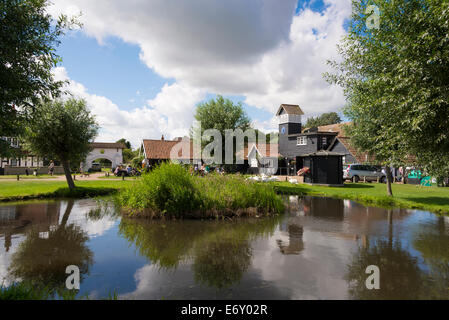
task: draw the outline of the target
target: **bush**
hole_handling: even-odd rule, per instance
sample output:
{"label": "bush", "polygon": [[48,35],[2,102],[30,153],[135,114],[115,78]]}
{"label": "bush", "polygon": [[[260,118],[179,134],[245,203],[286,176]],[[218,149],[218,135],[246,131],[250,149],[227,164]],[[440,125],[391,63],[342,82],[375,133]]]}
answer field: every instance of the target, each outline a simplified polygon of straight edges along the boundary
{"label": "bush", "polygon": [[131,210],[131,213],[138,211],[150,210],[159,214],[163,215],[167,212],[177,217],[183,212],[188,211],[193,211],[199,204],[198,197],[193,179],[190,175],[182,166],[165,163],[155,168],[150,174],[145,174],[130,187],[123,190],[118,196],[119,203]]}
{"label": "bush", "polygon": [[243,177],[235,175],[221,176],[214,174],[204,177],[193,176],[181,165],[165,163],[156,168],[150,173],[145,175],[129,187],[121,191],[116,198],[118,203],[125,208],[125,212],[131,215],[154,217],[160,217],[165,216],[179,218],[207,218],[229,216],[254,216],[262,214],[282,213],[284,208],[282,201],[276,194],[272,185],[246,181]]}

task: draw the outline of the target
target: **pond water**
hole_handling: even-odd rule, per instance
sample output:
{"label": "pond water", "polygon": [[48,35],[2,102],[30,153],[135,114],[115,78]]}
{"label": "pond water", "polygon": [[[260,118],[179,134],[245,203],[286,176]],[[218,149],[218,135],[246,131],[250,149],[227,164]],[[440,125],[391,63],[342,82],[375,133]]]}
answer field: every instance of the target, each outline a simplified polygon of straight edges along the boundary
{"label": "pond water", "polygon": [[[291,196],[286,198],[288,205],[286,214],[278,217],[232,221],[157,221],[122,219],[112,206],[92,200],[74,200],[23,203],[18,205],[0,205],[0,281],[6,285],[19,280],[45,284],[56,290],[65,287],[65,268],[69,265],[78,265],[82,274],[79,296],[88,294],[91,299],[107,297],[109,293],[117,292],[119,298],[132,299],[404,299],[449,299],[449,219],[426,212],[410,210],[390,210],[366,207],[351,201],[324,198]],[[377,265],[380,270],[380,290],[368,290],[365,285],[366,269],[370,265]]]}

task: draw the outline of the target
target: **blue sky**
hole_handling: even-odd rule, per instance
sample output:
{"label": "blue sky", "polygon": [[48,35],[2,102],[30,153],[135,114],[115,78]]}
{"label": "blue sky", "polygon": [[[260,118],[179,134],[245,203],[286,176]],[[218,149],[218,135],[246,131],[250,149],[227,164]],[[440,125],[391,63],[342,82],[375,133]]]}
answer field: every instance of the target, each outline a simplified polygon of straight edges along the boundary
{"label": "blue sky", "polygon": [[[98,95],[106,96],[125,110],[130,110],[144,104],[149,100],[154,99],[165,83],[172,84],[175,80],[161,77],[145,65],[139,57],[140,47],[134,44],[127,43],[116,37],[107,37],[101,45],[96,39],[79,32],[73,32],[65,37],[57,52],[64,59],[59,65],[65,67],[69,73],[71,79],[83,84],[92,92]],[[271,113],[243,103],[246,112],[256,119],[268,120],[272,117]],[[244,101],[244,96],[224,95],[229,99],[236,103]],[[209,93],[202,102],[216,97],[216,94]]]}
{"label": "blue sky", "polygon": [[[114,140],[124,136],[137,146],[140,138],[158,138],[160,134],[173,138],[187,130],[196,104],[221,94],[235,102],[242,101],[245,109],[257,128],[267,131],[277,129],[272,116],[281,102],[299,104],[310,115],[339,110],[343,103],[341,92],[325,83],[321,77],[326,57],[321,52],[332,54],[338,37],[345,31],[340,29],[347,6],[343,7],[336,0],[300,1],[293,6],[287,4],[279,9],[276,0],[251,0],[256,8],[247,7],[236,1],[230,1],[229,8],[217,0],[207,8],[198,0],[181,11],[181,17],[171,8],[165,8],[162,0],[153,0],[148,2],[126,7],[119,1],[108,2],[107,11],[100,0],[94,5],[86,0],[59,0],[51,13],[82,11],[83,30],[72,31],[64,37],[57,51],[63,60],[59,66],[65,78],[72,82],[72,87],[79,85],[83,89],[74,89],[75,93],[88,100],[94,113],[98,113],[102,130],[99,138],[103,140]],[[139,113],[149,118],[148,129],[141,123],[133,130],[132,125],[140,120]],[[216,10],[223,12],[223,21],[217,21],[217,26],[209,25],[217,19]],[[153,28],[145,23],[158,19],[162,14],[164,19]],[[191,47],[181,41],[188,37],[193,37]],[[201,24],[203,17],[211,31],[205,30]],[[176,105],[171,113],[163,110],[171,107],[172,100]],[[157,16],[151,16],[155,8],[163,11]],[[108,112],[122,115],[109,119]],[[129,24],[130,17],[139,17],[134,22]],[[170,34],[167,30],[172,28],[174,32]],[[182,7],[186,3],[179,0]],[[127,119],[121,123],[119,118]]]}

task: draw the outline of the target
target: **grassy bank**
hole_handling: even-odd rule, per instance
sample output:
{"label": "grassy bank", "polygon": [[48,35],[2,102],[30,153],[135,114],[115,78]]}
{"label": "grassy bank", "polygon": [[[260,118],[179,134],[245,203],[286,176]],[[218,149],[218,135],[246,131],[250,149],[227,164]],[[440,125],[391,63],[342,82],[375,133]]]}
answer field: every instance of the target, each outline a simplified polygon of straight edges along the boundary
{"label": "grassy bank", "polygon": [[159,218],[163,217],[176,218],[208,218],[242,216],[253,216],[283,213],[283,206],[282,199],[274,192],[274,185],[262,184],[246,181],[243,177],[236,175],[220,176],[213,174],[203,177],[193,176],[182,166],[171,164],[162,164],[150,173],[135,181],[129,187],[122,190],[116,197],[117,203],[125,208],[124,213],[136,217]]}
{"label": "grassy bank", "polygon": [[445,214],[449,214],[449,188],[423,187],[412,185],[406,185],[396,184],[392,185],[394,197],[393,198],[386,196],[386,188],[385,184],[369,183],[348,183],[343,187],[330,187],[303,185],[296,185],[286,182],[277,182],[275,187],[277,192],[304,195],[323,196],[337,198],[354,200],[365,205],[371,205],[383,207],[396,207],[414,209],[418,209]]}
{"label": "grassy bank", "polygon": [[0,202],[9,201],[16,201],[34,199],[71,197],[74,198],[81,198],[99,196],[111,194],[122,188],[132,181],[110,180],[75,181],[76,189],[72,191],[68,189],[66,181],[33,181],[27,180],[25,181],[0,181]]}
{"label": "grassy bank", "polygon": [[[90,299],[88,295],[84,295],[80,297],[76,297],[77,291],[68,290],[66,289],[61,292],[57,293],[53,292],[50,288],[41,288],[35,285],[23,283],[15,283],[7,287],[0,285],[0,301],[23,300],[88,300]],[[100,299],[96,298],[95,300],[118,300],[118,296],[115,291],[109,293],[107,297]]]}

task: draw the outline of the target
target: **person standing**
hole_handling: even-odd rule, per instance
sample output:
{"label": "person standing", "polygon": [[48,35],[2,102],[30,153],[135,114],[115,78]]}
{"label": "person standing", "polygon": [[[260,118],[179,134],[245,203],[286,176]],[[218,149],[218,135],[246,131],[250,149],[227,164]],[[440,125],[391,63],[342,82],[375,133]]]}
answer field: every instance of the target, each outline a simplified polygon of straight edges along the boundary
{"label": "person standing", "polygon": [[53,160],[50,161],[49,169],[49,173],[52,177],[53,176],[54,170],[54,165],[55,167]]}

